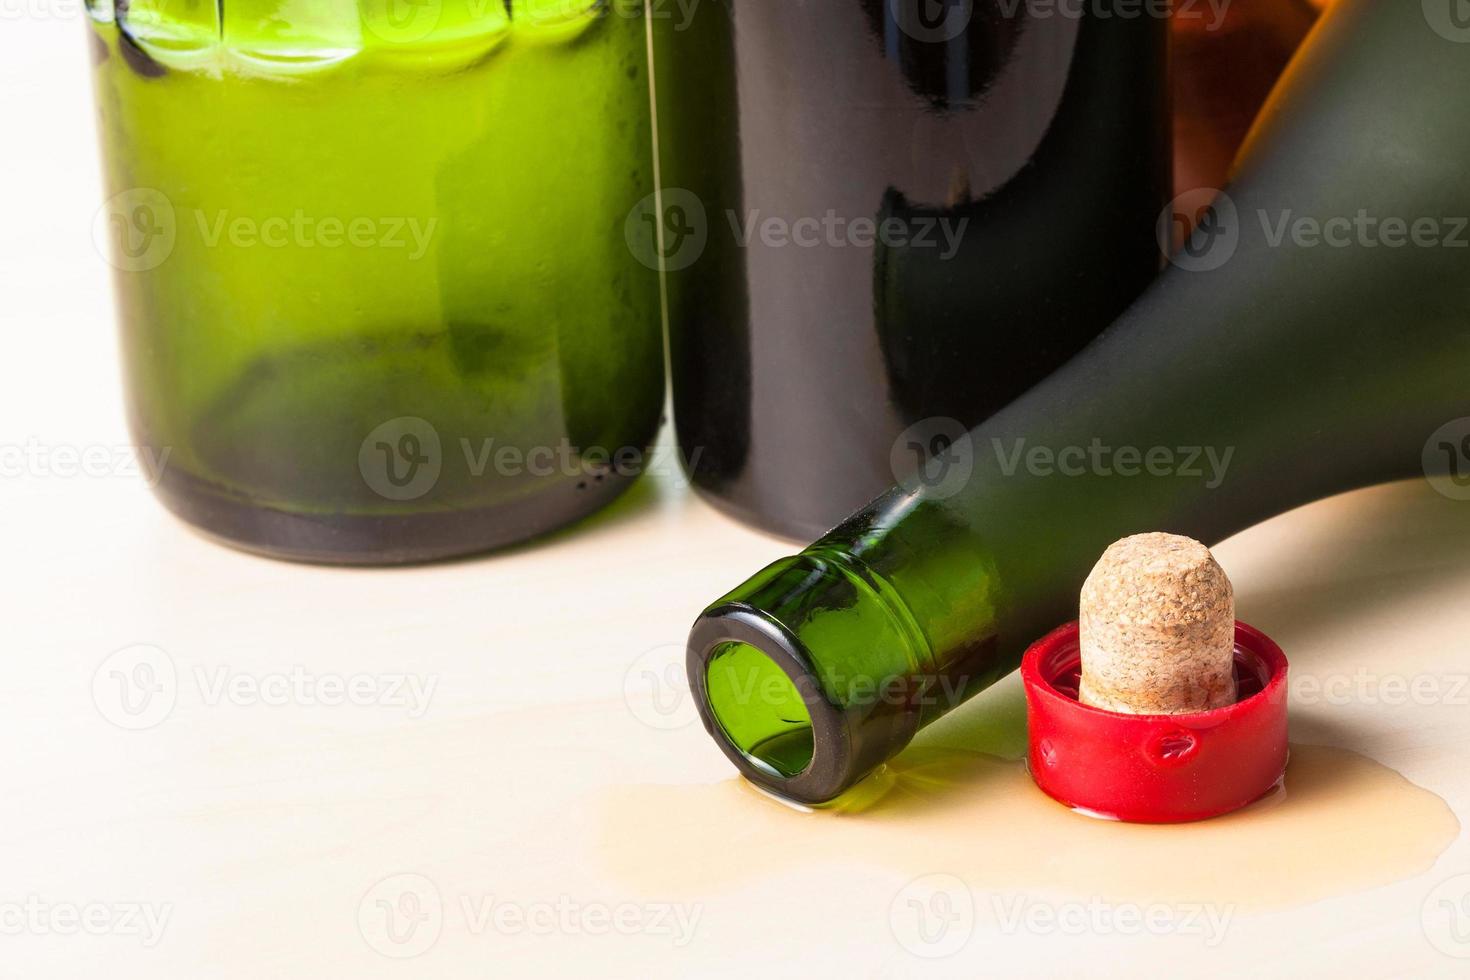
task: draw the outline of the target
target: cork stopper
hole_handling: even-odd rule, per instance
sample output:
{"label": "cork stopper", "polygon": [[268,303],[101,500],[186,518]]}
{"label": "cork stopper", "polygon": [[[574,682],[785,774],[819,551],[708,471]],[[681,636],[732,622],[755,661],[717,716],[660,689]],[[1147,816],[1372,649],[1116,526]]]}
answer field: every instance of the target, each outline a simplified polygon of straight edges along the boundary
{"label": "cork stopper", "polygon": [[1190,538],[1159,532],[1129,537],[1110,545],[1083,585],[1080,610],[1081,702],[1095,707],[1128,714],[1176,714],[1208,710],[1235,703],[1234,666],[1235,609],[1232,584],[1206,546]]}

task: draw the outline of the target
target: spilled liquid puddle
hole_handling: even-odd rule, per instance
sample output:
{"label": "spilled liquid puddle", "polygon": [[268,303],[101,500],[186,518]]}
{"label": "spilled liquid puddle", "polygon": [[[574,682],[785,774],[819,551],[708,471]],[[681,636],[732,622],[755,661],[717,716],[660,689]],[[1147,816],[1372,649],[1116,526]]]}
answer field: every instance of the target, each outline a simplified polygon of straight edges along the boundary
{"label": "spilled liquid puddle", "polygon": [[1284,787],[1238,813],[1199,823],[1149,826],[1108,822],[1073,813],[1036,789],[1022,763],[958,749],[913,747],[830,807],[812,811],[784,804],[738,779],[705,786],[632,786],[607,791],[600,853],[609,871],[637,888],[662,894],[694,893],[835,861],[866,861],[914,876],[935,872],[956,874],[980,890],[1048,890],[1117,902],[1191,902],[1204,896],[1248,910],[1304,904],[1337,894],[1366,890],[1424,873],[1459,834],[1459,822],[1442,799],[1365,756],[1339,748],[1294,744]]}

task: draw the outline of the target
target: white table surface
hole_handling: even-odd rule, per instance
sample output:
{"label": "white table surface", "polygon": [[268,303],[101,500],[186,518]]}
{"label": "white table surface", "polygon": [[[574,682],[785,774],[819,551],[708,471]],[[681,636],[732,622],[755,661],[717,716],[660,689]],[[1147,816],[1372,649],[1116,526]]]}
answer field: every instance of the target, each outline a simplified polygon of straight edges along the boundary
{"label": "white table surface", "polygon": [[[92,247],[91,221],[100,196],[79,2],[23,0],[0,5],[0,168],[6,205],[0,249],[0,529],[5,668],[0,675],[0,977],[668,975],[1093,975],[1464,976],[1469,969],[1470,855],[1459,821],[1469,814],[1470,503],[1447,500],[1421,481],[1362,491],[1271,520],[1216,549],[1237,584],[1241,616],[1272,633],[1292,657],[1295,680],[1327,683],[1292,708],[1303,793],[1233,824],[1150,838],[1074,816],[1024,795],[1014,763],[975,761],[993,779],[913,781],[908,804],[843,815],[796,813],[740,788],[676,683],[686,629],[701,606],[791,546],[720,517],[667,472],[646,481],[599,519],[533,547],[469,562],[403,571],[341,571],[276,563],[211,545],[168,516],[129,472],[65,475],[72,451],[109,461],[126,448],[107,269]],[[1020,692],[1013,677],[925,736],[919,752],[968,749],[1014,758],[1022,732]],[[122,714],[113,682],[146,658],[164,687],[143,716]],[[372,703],[350,704],[271,685],[294,678],[369,685]],[[1218,934],[1185,921],[1199,910],[1229,921]]]}

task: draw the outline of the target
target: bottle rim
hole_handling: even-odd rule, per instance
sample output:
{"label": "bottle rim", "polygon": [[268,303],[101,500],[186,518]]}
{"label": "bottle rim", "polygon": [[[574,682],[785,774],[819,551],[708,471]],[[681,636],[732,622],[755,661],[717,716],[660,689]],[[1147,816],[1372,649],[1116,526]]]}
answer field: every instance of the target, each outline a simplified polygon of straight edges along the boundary
{"label": "bottle rim", "polygon": [[[850,784],[854,759],[851,736],[842,710],[825,697],[805,645],[783,625],[742,603],[728,603],[711,608],[696,622],[688,641],[687,664],[690,687],[703,725],[725,755],[747,779],[787,799],[806,804],[826,803],[838,795]],[[749,644],[778,666],[799,692],[810,716],[812,748],[811,758],[799,772],[787,776],[741,747],[725,727],[712,704],[708,684],[708,664],[731,643]]]}

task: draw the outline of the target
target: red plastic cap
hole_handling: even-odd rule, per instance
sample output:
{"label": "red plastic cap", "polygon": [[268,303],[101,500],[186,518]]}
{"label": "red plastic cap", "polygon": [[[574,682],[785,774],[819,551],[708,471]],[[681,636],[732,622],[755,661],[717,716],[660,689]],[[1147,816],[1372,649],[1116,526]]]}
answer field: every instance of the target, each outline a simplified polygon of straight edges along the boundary
{"label": "red plastic cap", "polygon": [[1078,623],[1063,626],[1030,646],[1021,668],[1028,706],[1030,774],[1041,789],[1062,804],[1101,816],[1130,822],[1165,823],[1199,820],[1235,811],[1266,794],[1281,780],[1287,763],[1287,660],[1280,648],[1259,630],[1238,621],[1235,628],[1235,669],[1239,698],[1232,706],[1182,715],[1128,715],[1083,705],[1077,698],[1080,663]]}

